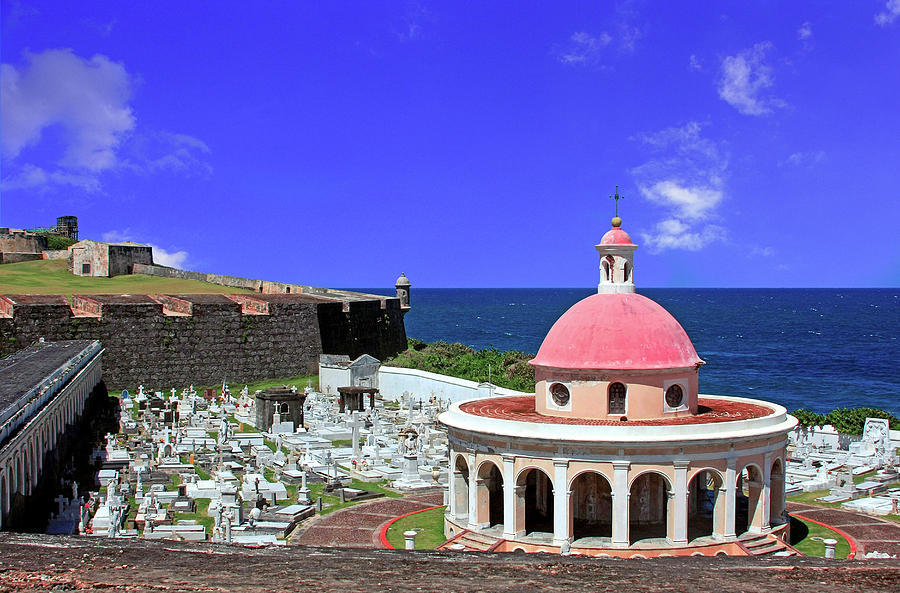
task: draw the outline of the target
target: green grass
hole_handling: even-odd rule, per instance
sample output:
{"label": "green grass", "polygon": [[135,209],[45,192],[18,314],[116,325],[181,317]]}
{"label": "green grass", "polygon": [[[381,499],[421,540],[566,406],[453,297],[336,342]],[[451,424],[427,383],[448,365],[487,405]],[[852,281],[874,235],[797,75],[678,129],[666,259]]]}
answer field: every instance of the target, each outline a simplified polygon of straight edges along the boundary
{"label": "green grass", "polygon": [[[314,502],[320,495],[325,506],[320,514],[324,516],[340,509],[346,508],[366,501],[353,501],[341,502],[339,496],[334,495],[324,494],[324,483],[312,483],[307,485],[310,490],[310,497]],[[384,487],[385,482],[363,482],[355,479],[351,481],[348,487],[373,492],[379,492],[390,498],[397,498],[402,497],[402,494],[395,492]]]}
{"label": "green grass", "polygon": [[3,273],[0,277],[0,294],[63,294],[70,298],[72,294],[107,294],[206,293],[225,294],[248,293],[252,291],[192,280],[141,275],[125,275],[108,278],[76,276],[68,271],[66,260],[38,260],[3,265]]}
{"label": "green grass", "polygon": [[[791,517],[791,524],[792,546],[805,555],[816,557],[824,557],[825,553],[824,539],[831,538],[837,540],[835,558],[846,558],[850,551],[850,546],[846,539],[836,532],[817,524],[794,517]],[[802,539],[794,540],[800,534]]]}
{"label": "green grass", "polygon": [[208,508],[212,499],[206,498],[195,498],[196,507],[196,511],[192,513],[185,513],[183,512],[175,513],[174,519],[176,522],[180,520],[194,520],[205,527],[207,535],[211,535],[215,522],[215,518],[207,516]]}
{"label": "green grass", "polygon": [[[830,489],[816,491],[804,492],[787,497],[787,501],[828,508],[842,508],[842,503],[831,503],[815,500],[818,498],[830,495]],[[874,471],[854,477],[854,483],[859,484],[875,474],[875,471]],[[900,515],[892,515],[888,514],[882,518],[896,522],[900,522]],[[887,484],[887,488],[893,488],[900,487],[900,482]]]}
{"label": "green grass", "polygon": [[404,531],[415,530],[419,531],[415,541],[416,549],[433,549],[446,540],[444,533],[444,520],[445,506],[413,514],[398,520],[389,527],[386,535],[389,543],[398,549],[405,549]]}

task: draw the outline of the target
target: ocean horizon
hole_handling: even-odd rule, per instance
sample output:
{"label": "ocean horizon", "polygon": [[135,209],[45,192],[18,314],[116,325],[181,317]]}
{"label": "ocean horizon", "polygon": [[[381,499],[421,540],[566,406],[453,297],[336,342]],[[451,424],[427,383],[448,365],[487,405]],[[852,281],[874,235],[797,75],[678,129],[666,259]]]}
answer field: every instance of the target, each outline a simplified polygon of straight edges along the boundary
{"label": "ocean horizon", "polygon": [[[900,288],[640,288],[637,292],[660,303],[682,324],[705,363],[700,372],[700,393],[758,398],[780,404],[789,409],[805,408],[824,413],[839,407],[875,407],[900,416],[900,389],[897,384],[900,355]],[[412,288],[410,309],[405,318],[407,336],[426,341],[460,342],[476,349],[490,348],[536,353],[553,323],[574,303],[596,292],[596,288]],[[375,294],[394,295],[393,289],[354,289]]]}

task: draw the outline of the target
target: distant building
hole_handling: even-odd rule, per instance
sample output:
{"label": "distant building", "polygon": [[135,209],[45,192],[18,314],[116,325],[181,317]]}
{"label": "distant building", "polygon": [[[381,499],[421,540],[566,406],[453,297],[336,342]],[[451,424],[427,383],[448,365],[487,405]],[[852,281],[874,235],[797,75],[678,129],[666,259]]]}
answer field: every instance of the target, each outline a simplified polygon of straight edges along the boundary
{"label": "distant building", "polygon": [[42,259],[42,252],[47,249],[47,237],[28,231],[3,227],[0,230],[0,263],[13,263],[38,259]]}
{"label": "distant building", "polygon": [[97,242],[89,240],[84,240],[69,246],[69,268],[72,273],[79,276],[110,277],[121,275],[132,274],[134,264],[153,265],[152,250],[150,246],[132,242],[110,243]]}

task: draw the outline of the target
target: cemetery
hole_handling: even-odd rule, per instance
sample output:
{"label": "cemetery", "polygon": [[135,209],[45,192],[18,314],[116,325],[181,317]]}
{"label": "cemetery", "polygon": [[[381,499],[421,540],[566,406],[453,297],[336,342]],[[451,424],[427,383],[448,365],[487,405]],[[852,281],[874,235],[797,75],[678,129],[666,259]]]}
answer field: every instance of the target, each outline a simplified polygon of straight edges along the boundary
{"label": "cemetery", "polygon": [[447,436],[434,422],[448,404],[436,397],[399,393],[389,402],[372,389],[363,397],[318,393],[310,376],[304,385],[269,386],[252,393],[247,385],[234,394],[225,383],[219,388],[182,387],[156,390],[140,385],[119,395],[120,433],[107,435],[106,444],[94,451],[99,490],[85,493],[73,482],[71,495],[58,497],[59,511],[52,517],[48,532],[109,537],[221,542],[253,546],[286,545],[293,531],[311,517],[382,497],[399,497],[408,492],[446,487],[447,481]]}

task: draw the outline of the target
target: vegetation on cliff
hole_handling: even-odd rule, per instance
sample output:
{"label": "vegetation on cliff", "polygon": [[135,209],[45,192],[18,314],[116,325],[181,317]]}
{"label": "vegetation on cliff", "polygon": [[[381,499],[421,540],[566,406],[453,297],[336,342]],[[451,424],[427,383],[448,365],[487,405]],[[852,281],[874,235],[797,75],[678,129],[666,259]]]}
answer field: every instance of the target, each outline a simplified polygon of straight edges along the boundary
{"label": "vegetation on cliff", "polygon": [[889,420],[890,430],[900,430],[900,419],[885,411],[879,409],[864,407],[858,408],[837,408],[826,414],[817,413],[804,408],[798,409],[791,412],[798,420],[801,427],[821,426],[829,423],[840,433],[852,435],[862,435],[866,418],[881,418]]}
{"label": "vegetation on cliff", "polygon": [[476,350],[459,343],[449,343],[441,341],[430,343],[410,338],[408,342],[408,349],[389,360],[384,361],[384,365],[422,370],[480,382],[489,380],[496,385],[519,391],[534,393],[535,381],[534,369],[527,363],[534,355],[516,351],[500,351],[494,348]]}
{"label": "vegetation on cliff", "polygon": [[48,250],[65,250],[76,242],[74,239],[50,233],[41,233],[42,236],[46,237],[48,244]]}

